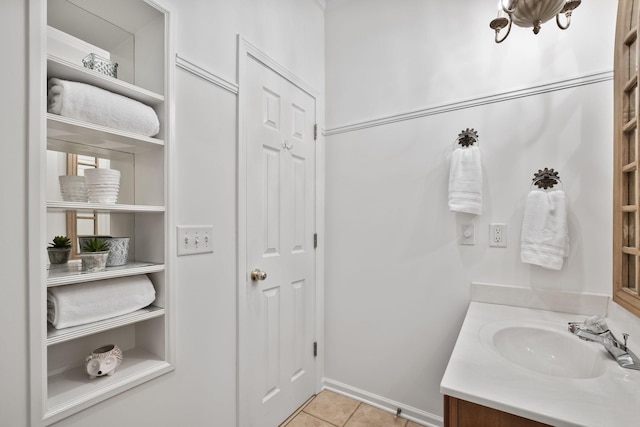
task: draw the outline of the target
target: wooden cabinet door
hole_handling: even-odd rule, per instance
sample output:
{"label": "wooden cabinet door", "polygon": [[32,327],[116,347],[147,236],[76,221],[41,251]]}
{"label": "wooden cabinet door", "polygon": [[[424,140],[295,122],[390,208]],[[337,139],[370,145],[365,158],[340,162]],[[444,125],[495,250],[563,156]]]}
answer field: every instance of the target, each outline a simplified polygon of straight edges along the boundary
{"label": "wooden cabinet door", "polygon": [[504,412],[498,410],[445,395],[444,398],[444,427],[550,427],[549,425]]}

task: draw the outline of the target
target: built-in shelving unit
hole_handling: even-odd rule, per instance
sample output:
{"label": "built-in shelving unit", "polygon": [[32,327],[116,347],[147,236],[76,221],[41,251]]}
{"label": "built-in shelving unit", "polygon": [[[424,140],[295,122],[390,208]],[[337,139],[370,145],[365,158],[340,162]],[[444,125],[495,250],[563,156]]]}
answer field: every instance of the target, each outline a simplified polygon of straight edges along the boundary
{"label": "built-in shelving unit", "polygon": [[[172,219],[170,102],[173,61],[170,12],[153,0],[114,0],[106,3],[101,0],[32,0],[30,6],[30,86],[29,199],[31,391],[31,425],[48,425],[172,370],[173,354],[171,327],[173,283],[171,259],[175,249]],[[47,292],[50,288],[138,275],[147,275],[155,288],[156,298],[152,304],[134,312],[96,322],[58,329],[47,323]],[[51,77],[84,83],[139,101],[155,109],[160,122],[160,134],[151,137],[107,127],[47,112],[47,82]],[[131,237],[131,245],[127,264],[92,273],[83,271],[78,260],[61,265],[50,265],[46,253],[47,244],[54,235],[67,235],[68,221],[59,220],[72,212],[97,215],[111,235]],[[67,174],[60,165],[69,153],[107,160],[110,167],[121,171],[120,196],[116,204],[63,201],[58,191],[57,176]],[[100,52],[108,52],[112,61],[119,63],[118,79],[86,68],[71,55],[65,58],[64,43],[56,40],[56,51],[51,51],[46,40],[52,34],[72,41],[71,51],[94,45]],[[124,359],[114,375],[90,379],[85,370],[84,359],[93,349],[108,344],[116,344],[124,351]]]}
{"label": "built-in shelving unit", "polygon": [[136,212],[161,213],[165,212],[165,206],[132,205],[128,204],[114,204],[92,203],[73,202],[63,201],[47,201],[47,209],[52,210],[60,210],[64,211],[69,210],[83,211],[83,210],[103,212],[127,212],[131,213]]}
{"label": "built-in shelving unit", "polygon": [[80,262],[71,262],[60,266],[54,265],[49,266],[46,282],[47,287],[60,286],[119,277],[123,277],[142,274],[147,274],[161,272],[165,269],[163,264],[130,261],[125,265],[121,266],[107,267],[105,271],[95,272],[87,272],[82,270]]}
{"label": "built-in shelving unit", "polygon": [[114,79],[110,77],[92,70],[89,70],[81,65],[75,64],[52,55],[47,55],[47,72],[49,76],[94,85],[118,94],[137,100],[153,107],[162,104],[165,100],[164,96],[126,82]]}
{"label": "built-in shelving unit", "polygon": [[149,306],[132,313],[89,324],[66,328],[59,330],[49,326],[47,336],[47,345],[51,345],[60,343],[115,328],[137,323],[149,319],[164,315],[166,311],[162,308],[153,306]]}
{"label": "built-in shelving unit", "polygon": [[130,132],[107,128],[106,126],[95,125],[78,120],[52,114],[47,114],[48,144],[48,149],[56,151],[64,151],[79,154],[111,157],[115,154],[124,153],[134,154],[156,148],[160,150],[165,143],[161,140],[134,134]]}

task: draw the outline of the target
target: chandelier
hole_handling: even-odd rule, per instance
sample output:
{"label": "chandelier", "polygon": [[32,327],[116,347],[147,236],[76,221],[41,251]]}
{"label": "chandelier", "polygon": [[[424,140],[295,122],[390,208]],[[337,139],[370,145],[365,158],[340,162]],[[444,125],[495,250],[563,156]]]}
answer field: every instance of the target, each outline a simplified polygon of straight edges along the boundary
{"label": "chandelier", "polygon": [[[572,11],[581,4],[581,0],[498,0],[498,16],[490,22],[490,26],[495,32],[495,42],[500,43],[506,39],[510,32],[512,23],[524,28],[532,27],[534,34],[538,34],[542,24],[555,16],[558,27],[563,30],[569,28],[571,20]],[[500,31],[506,28],[506,32],[501,39],[499,36]],[[565,15],[564,23],[561,22],[560,15]]]}

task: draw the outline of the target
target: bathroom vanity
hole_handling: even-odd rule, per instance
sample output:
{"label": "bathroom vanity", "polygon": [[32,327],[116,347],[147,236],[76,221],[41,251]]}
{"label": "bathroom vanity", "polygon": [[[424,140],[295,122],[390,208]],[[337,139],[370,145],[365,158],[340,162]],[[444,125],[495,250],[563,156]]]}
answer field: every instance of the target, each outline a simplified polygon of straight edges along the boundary
{"label": "bathroom vanity", "polygon": [[534,427],[545,427],[549,425],[514,415],[485,406],[479,405],[471,402],[444,395],[444,409],[445,427],[499,427],[503,426]]}
{"label": "bathroom vanity", "polygon": [[[640,371],[620,367],[601,344],[582,340],[568,331],[568,322],[583,321],[586,315],[505,305],[471,302],[441,384],[441,391],[444,396],[445,426],[453,427],[472,426],[545,426],[571,427],[582,426],[592,427],[640,425]],[[623,331],[619,325],[609,322],[609,327],[619,337]],[[628,346],[633,350],[633,342]]]}

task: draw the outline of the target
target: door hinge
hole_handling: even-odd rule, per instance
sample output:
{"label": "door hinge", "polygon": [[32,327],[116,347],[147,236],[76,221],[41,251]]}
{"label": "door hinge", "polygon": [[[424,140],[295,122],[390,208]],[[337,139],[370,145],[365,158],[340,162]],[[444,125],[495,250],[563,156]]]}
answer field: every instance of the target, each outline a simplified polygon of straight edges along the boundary
{"label": "door hinge", "polygon": [[318,246],[318,234],[316,233],[314,233],[313,240],[313,246],[315,250]]}
{"label": "door hinge", "polygon": [[317,342],[314,342],[313,345],[313,356],[316,357],[317,357],[317,349],[318,345],[317,347]]}
{"label": "door hinge", "polygon": [[317,123],[315,124],[314,125],[314,141],[317,140],[318,132],[318,127]]}

